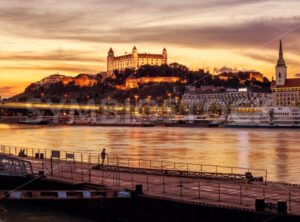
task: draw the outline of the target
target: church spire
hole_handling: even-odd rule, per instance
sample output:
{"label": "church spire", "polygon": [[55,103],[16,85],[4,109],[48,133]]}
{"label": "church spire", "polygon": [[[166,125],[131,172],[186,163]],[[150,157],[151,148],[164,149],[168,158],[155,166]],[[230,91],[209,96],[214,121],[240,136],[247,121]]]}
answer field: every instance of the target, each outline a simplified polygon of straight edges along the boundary
{"label": "church spire", "polygon": [[282,42],[280,39],[279,50],[279,56],[276,67],[276,86],[284,86],[287,78],[287,67],[285,61],[283,57],[283,51]]}
{"label": "church spire", "polygon": [[279,57],[277,63],[277,67],[283,66],[286,67],[285,61],[283,57],[283,51],[282,42],[280,39],[279,52]]}
{"label": "church spire", "polygon": [[283,52],[282,45],[282,41],[280,40],[279,54],[279,58],[283,59]]}

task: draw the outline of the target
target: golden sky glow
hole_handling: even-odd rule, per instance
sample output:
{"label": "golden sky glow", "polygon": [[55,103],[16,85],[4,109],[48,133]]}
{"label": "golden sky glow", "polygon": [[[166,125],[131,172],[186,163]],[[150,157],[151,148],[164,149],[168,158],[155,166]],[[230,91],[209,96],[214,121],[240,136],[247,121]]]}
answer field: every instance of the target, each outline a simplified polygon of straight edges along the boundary
{"label": "golden sky glow", "polygon": [[277,57],[278,40],[283,38],[285,58],[288,66],[290,78],[300,71],[300,43],[299,39],[300,29],[300,2],[296,0],[248,0],[190,0],[182,1],[176,0],[152,1],[138,0],[87,0],[83,1],[77,0],[1,0],[0,5],[0,95],[6,97],[22,91],[26,85],[51,74],[58,73],[69,75],[76,75],[80,73],[96,73],[100,71],[106,71],[106,57],[108,49],[112,46],[117,56],[126,52],[131,52],[133,45],[137,46],[139,52],[161,53],[163,46],[167,48],[170,62],[177,62],[187,65],[190,69],[208,68],[212,71],[216,67],[225,66],[242,68],[260,71],[268,77],[272,77]]}

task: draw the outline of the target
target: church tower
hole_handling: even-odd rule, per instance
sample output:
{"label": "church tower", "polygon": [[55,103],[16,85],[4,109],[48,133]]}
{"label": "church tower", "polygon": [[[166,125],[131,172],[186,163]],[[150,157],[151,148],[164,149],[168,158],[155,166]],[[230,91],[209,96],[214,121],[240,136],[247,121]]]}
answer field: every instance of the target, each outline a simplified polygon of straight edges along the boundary
{"label": "church tower", "polygon": [[138,65],[138,54],[136,46],[135,45],[132,51],[132,68],[134,69],[138,69],[139,68]]}
{"label": "church tower", "polygon": [[107,73],[110,77],[113,73],[114,69],[114,52],[112,48],[111,47],[108,53],[107,60]]}
{"label": "church tower", "polygon": [[287,67],[285,61],[283,57],[283,52],[282,43],[280,39],[279,54],[279,56],[276,67],[276,86],[284,86],[287,78]]}
{"label": "church tower", "polygon": [[162,62],[163,64],[167,64],[168,57],[166,48],[164,48],[163,51],[162,55],[163,57],[163,61]]}

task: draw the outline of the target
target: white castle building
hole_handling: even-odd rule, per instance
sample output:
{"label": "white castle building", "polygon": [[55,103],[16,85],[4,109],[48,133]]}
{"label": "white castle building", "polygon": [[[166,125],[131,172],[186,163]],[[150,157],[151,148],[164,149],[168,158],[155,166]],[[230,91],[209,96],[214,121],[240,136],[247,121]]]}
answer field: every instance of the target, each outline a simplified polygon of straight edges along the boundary
{"label": "white castle building", "polygon": [[159,66],[163,64],[167,64],[167,58],[168,60],[167,51],[164,47],[162,54],[158,54],[138,53],[137,49],[134,45],[134,47],[131,54],[127,54],[120,56],[115,56],[112,48],[109,50],[107,58],[107,72],[108,76],[112,75],[114,70],[123,71],[127,68],[133,69],[137,69],[141,66],[146,65],[155,65]]}

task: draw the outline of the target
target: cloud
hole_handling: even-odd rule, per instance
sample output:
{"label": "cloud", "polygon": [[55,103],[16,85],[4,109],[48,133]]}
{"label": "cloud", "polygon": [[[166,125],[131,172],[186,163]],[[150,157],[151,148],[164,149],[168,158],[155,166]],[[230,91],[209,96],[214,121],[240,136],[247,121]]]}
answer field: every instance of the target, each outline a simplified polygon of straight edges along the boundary
{"label": "cloud", "polygon": [[[127,1],[116,0],[112,1],[98,0],[87,0],[83,3],[68,0],[62,1],[54,0],[46,1],[42,4],[34,0],[27,2],[17,0],[11,1],[5,0],[4,9],[0,15],[0,21],[5,22],[6,30],[11,34],[25,38],[48,39],[71,41],[78,41],[98,43],[126,43],[130,42],[141,43],[167,43],[181,46],[202,48],[215,47],[227,48],[232,47],[257,47],[277,37],[300,24],[300,18],[291,12],[289,16],[281,17],[274,11],[267,13],[271,6],[278,7],[283,3],[279,1],[261,0],[248,1],[244,0],[217,0],[207,1],[189,0],[184,2],[167,0],[162,2],[157,0],[146,2],[141,0]],[[241,13],[257,9],[262,8],[238,20]],[[266,15],[262,12],[266,7]],[[288,2],[295,4],[294,0]]]}
{"label": "cloud", "polygon": [[19,90],[18,89],[17,87],[9,86],[5,86],[1,87],[0,85],[0,97],[3,98],[7,98],[11,96],[12,95],[17,94],[15,93]]}
{"label": "cloud", "polygon": [[1,51],[0,54],[0,60],[15,61],[58,61],[62,62],[66,61],[73,62],[88,62],[90,63],[95,62],[97,63],[102,62],[106,62],[106,58],[99,58],[91,56],[91,54],[95,52],[88,51],[72,50],[64,50],[58,49],[60,50],[56,50],[45,52],[35,52],[31,51],[15,52],[7,52]]}
{"label": "cloud", "polygon": [[18,71],[19,70],[20,72],[25,71],[44,71],[56,73],[56,72],[61,73],[65,72],[80,73],[97,73],[100,71],[98,67],[96,66],[84,66],[80,65],[64,64],[54,65],[56,64],[48,64],[50,65],[44,64],[46,65],[26,65],[6,66],[2,66],[1,69],[9,71],[10,70]]}

